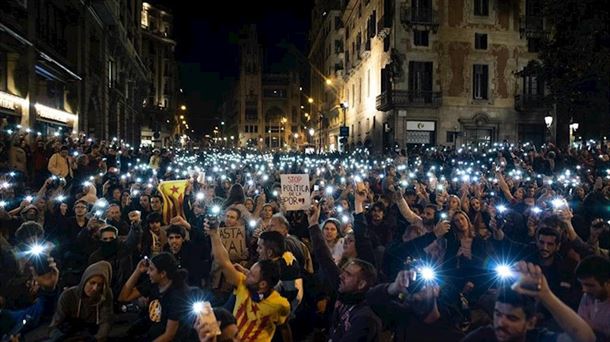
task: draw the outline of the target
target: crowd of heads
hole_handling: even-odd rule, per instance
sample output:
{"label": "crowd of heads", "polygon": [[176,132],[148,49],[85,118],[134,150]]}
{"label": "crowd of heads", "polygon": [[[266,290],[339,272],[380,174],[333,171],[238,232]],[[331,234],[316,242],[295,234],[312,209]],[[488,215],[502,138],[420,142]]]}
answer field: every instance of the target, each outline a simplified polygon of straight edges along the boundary
{"label": "crowd of heads", "polygon": [[[496,338],[519,335],[553,319],[551,315],[541,316],[532,298],[505,287],[495,267],[525,260],[541,267],[551,290],[565,303],[577,311],[582,293],[605,303],[610,289],[608,255],[610,244],[610,161],[607,141],[585,141],[562,149],[551,144],[541,145],[500,143],[482,146],[434,147],[417,146],[381,156],[362,148],[346,153],[308,154],[292,152],[270,154],[252,149],[156,149],[130,146],[120,140],[98,141],[82,136],[28,137],[18,132],[0,134],[3,145],[0,161],[0,224],[3,268],[0,286],[2,305],[8,310],[21,310],[47,294],[28,287],[30,301],[15,301],[11,271],[30,283],[36,279],[48,293],[78,285],[89,266],[96,265],[93,275],[84,280],[84,295],[100,303],[105,285],[113,291],[112,310],[120,313],[120,303],[133,292],[124,291],[132,273],[141,267],[152,285],[202,289],[211,301],[230,298],[230,291],[215,283],[212,244],[203,226],[216,219],[221,229],[243,227],[244,259],[230,253],[233,262],[244,266],[245,284],[251,292],[265,294],[281,285],[284,268],[277,261],[297,259],[306,292],[301,307],[322,318],[317,323],[322,331],[334,309],[319,306],[323,300],[347,303],[374,290],[376,284],[391,283],[408,268],[406,260],[419,260],[409,273],[422,275],[441,289],[437,297],[439,317],[463,336],[482,324],[472,322],[472,310],[481,310],[486,322],[496,326]],[[312,207],[297,211],[286,211],[280,179],[281,174],[308,175]],[[171,180],[186,180],[183,217],[167,217],[167,206],[158,184]],[[323,262],[310,227],[316,226],[332,261],[339,269],[337,284],[324,285]],[[42,245],[44,262],[32,262],[32,247]],[[100,274],[102,260],[110,263],[111,275]],[[607,326],[592,326],[601,337],[610,330]],[[306,320],[307,315],[298,311],[293,321]],[[484,303],[489,296],[495,298],[495,308]],[[45,284],[44,271],[53,274]],[[231,320],[216,317],[225,326]]]}

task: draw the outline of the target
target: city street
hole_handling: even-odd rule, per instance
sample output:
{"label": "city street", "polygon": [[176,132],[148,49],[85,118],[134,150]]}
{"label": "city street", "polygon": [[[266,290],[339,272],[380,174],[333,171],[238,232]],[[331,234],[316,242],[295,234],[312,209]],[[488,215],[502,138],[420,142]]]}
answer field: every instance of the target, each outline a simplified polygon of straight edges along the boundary
{"label": "city street", "polygon": [[0,7],[0,341],[383,341],[610,341],[610,14],[604,0],[479,0],[460,1],[416,0],[270,1],[215,4],[204,11],[185,1],[92,0],[5,0]]}

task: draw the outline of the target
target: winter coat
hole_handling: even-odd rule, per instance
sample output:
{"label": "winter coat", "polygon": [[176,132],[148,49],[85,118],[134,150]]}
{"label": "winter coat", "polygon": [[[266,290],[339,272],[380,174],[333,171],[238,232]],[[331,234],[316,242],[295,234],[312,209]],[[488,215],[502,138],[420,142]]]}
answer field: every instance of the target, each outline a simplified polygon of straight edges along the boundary
{"label": "winter coat", "polygon": [[67,158],[65,158],[59,153],[55,153],[50,157],[48,165],[48,169],[50,173],[56,176],[65,178],[70,175],[71,175],[71,171],[68,162]]}

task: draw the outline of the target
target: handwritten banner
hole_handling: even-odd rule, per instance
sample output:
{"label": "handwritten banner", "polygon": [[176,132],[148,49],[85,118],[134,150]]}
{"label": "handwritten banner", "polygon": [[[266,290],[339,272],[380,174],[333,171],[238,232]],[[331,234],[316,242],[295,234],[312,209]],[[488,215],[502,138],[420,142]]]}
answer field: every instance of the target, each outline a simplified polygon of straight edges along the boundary
{"label": "handwritten banner", "polygon": [[223,244],[229,253],[230,259],[233,262],[237,262],[245,260],[249,258],[248,250],[246,246],[246,235],[244,226],[236,226],[234,227],[221,227],[218,229],[220,238]]}
{"label": "handwritten banner", "polygon": [[309,174],[288,174],[286,175],[280,175],[281,179],[281,200],[284,207],[287,211],[308,210],[311,204],[309,180]]}

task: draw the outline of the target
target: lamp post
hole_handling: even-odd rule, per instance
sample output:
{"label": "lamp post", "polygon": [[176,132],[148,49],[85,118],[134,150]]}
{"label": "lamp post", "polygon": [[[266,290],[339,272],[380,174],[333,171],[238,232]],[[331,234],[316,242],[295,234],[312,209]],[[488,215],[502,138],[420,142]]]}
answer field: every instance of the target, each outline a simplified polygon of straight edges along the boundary
{"label": "lamp post", "polygon": [[545,125],[546,125],[549,136],[549,142],[553,141],[552,140],[552,136],[551,127],[553,123],[553,116],[549,113],[544,117]]}
{"label": "lamp post", "polygon": [[280,151],[283,146],[283,134],[285,130],[284,126],[287,122],[288,121],[286,117],[282,117],[280,122],[281,124],[279,128],[279,145]]}
{"label": "lamp post", "polygon": [[575,133],[578,129],[579,127],[579,123],[572,123],[569,125],[570,135],[570,144],[574,143],[576,136],[575,138]]}
{"label": "lamp post", "polygon": [[[313,98],[309,97],[308,100],[309,106],[310,104],[310,109],[309,113],[310,117],[313,117],[313,105],[314,101]],[[312,135],[312,138],[315,144],[315,137],[314,139]],[[321,134],[321,133],[322,132],[318,133]],[[312,124],[314,124],[313,122]],[[320,138],[321,140],[321,137]]]}

